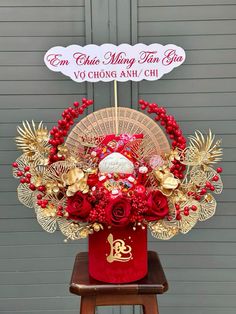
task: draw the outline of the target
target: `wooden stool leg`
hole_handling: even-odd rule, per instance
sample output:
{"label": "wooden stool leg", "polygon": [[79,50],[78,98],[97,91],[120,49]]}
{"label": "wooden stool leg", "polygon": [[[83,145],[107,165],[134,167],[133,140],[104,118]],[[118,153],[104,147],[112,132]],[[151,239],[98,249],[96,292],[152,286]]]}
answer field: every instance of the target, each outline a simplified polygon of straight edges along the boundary
{"label": "wooden stool leg", "polygon": [[143,295],[143,306],[142,304],[143,310],[143,314],[158,314],[158,307],[157,300],[155,295]]}
{"label": "wooden stool leg", "polygon": [[80,314],[95,314],[96,304],[96,297],[94,296],[83,296],[81,297]]}

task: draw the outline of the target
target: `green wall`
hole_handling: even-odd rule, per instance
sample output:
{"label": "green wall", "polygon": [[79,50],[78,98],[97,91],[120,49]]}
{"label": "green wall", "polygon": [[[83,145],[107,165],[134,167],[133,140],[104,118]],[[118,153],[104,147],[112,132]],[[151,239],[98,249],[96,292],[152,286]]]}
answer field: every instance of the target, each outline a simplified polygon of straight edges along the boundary
{"label": "green wall", "polygon": [[[16,195],[17,182],[11,176],[11,163],[18,155],[13,139],[16,134],[16,126],[24,119],[44,120],[50,126],[57,121],[63,108],[74,101],[86,96],[95,99],[94,110],[112,105],[113,99],[112,83],[77,84],[58,73],[50,72],[43,63],[44,53],[51,47],[58,45],[66,46],[72,43],[82,45],[91,43],[100,44],[107,42],[118,44],[123,42],[132,43],[142,42],[146,44],[157,42],[162,44],[173,43],[186,49],[187,60],[183,65],[164,77],[160,81],[135,83],[119,83],[119,105],[137,108],[137,98],[143,98],[166,106],[170,113],[175,115],[186,135],[193,133],[196,128],[207,132],[209,126],[223,140],[224,160],[221,164],[224,169],[223,178],[225,189],[219,200],[216,216],[206,222],[199,223],[189,235],[177,237],[173,240],[166,242],[150,239],[149,248],[159,252],[170,286],[169,292],[159,298],[160,314],[236,314],[236,210],[235,206],[236,196],[236,104],[235,100],[236,46],[236,0],[230,0],[116,0],[0,0],[0,190],[0,314],[78,314],[79,298],[68,293],[68,285],[76,252],[88,250],[86,241],[80,241],[63,244],[63,238],[58,231],[53,236],[42,231],[35,218],[33,211],[20,205]],[[140,313],[139,308],[125,307],[100,309],[99,313],[127,314]]]}

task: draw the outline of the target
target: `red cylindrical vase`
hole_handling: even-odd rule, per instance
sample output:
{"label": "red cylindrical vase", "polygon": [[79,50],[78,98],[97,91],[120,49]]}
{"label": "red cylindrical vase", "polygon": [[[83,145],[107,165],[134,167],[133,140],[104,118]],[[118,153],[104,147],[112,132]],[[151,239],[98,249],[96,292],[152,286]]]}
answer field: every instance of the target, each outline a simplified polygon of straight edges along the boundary
{"label": "red cylindrical vase", "polygon": [[110,283],[126,283],[136,281],[144,277],[147,273],[147,228],[143,229],[139,227],[134,231],[132,226],[121,228],[104,228],[104,230],[89,235],[89,272],[90,276],[97,280]]}

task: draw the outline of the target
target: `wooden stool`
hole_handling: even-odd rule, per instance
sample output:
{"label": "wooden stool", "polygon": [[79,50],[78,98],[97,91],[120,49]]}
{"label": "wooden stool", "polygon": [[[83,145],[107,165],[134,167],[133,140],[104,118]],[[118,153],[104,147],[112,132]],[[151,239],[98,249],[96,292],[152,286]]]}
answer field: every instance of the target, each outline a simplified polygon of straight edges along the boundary
{"label": "wooden stool", "polygon": [[136,282],[125,284],[110,284],[97,281],[89,276],[88,271],[88,253],[79,253],[76,257],[73,271],[70,286],[70,292],[81,296],[81,301],[80,314],[95,314],[95,310],[96,306],[121,305],[142,305],[144,314],[158,314],[158,308],[156,294],[162,294],[168,290],[168,284],[158,256],[155,252],[149,251],[148,254],[148,273],[146,277]]}

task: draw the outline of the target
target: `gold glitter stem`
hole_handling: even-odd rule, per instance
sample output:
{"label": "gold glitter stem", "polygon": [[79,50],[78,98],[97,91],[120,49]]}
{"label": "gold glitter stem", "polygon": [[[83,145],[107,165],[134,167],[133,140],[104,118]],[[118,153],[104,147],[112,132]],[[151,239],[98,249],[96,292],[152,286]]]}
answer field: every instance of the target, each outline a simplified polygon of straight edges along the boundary
{"label": "gold glitter stem", "polygon": [[118,99],[117,86],[117,82],[118,81],[114,80],[114,97],[115,113],[115,132],[117,136],[119,134],[118,123]]}
{"label": "gold glitter stem", "polygon": [[182,183],[186,183],[187,181],[188,176],[190,171],[188,170],[190,170],[190,166],[188,164],[185,176],[182,182]]}

